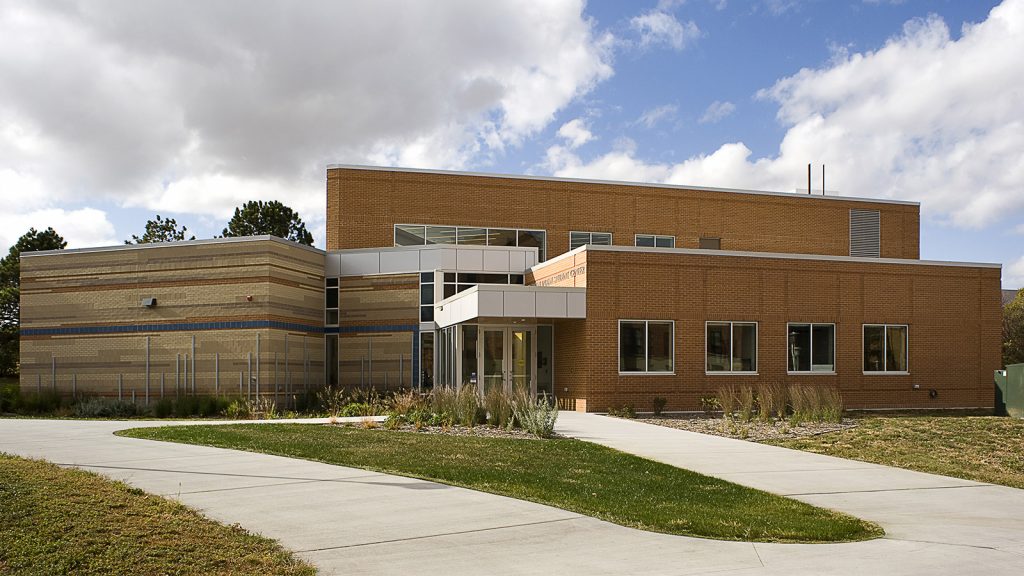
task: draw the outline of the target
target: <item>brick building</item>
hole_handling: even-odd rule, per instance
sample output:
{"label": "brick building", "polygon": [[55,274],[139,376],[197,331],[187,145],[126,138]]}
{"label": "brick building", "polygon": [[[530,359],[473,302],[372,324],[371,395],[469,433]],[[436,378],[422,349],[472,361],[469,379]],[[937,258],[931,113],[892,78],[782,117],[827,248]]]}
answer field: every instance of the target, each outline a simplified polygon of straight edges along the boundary
{"label": "brick building", "polygon": [[722,383],[787,382],[839,387],[849,407],[991,407],[994,401],[991,374],[1000,364],[1000,265],[920,261],[918,203],[696,187],[338,166],[327,171],[327,252],[270,238],[232,239],[31,254],[23,257],[22,385],[67,389],[70,378],[78,389],[110,394],[154,389],[155,378],[169,379],[200,393],[275,394],[284,401],[298,390],[329,384],[390,389],[441,385],[520,388],[556,396],[563,406],[596,412],[627,403],[648,410],[657,395],[668,400],[667,410],[693,410]]}

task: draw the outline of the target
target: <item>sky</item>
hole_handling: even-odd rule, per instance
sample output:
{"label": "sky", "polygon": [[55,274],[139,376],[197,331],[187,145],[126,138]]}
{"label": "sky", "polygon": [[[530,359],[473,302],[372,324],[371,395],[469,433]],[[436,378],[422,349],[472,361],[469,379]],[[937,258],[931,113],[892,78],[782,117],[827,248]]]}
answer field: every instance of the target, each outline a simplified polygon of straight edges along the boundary
{"label": "sky", "polygon": [[1024,0],[746,0],[703,0],[632,2],[564,0],[308,1],[226,0],[191,3],[123,0],[53,1],[0,0],[0,246],[9,246],[30,227],[55,227],[73,247],[120,244],[157,214],[175,219],[199,238],[220,234],[235,207],[251,199],[279,200],[299,211],[319,246],[324,245],[325,166],[343,163],[592,178],[784,191],[806,188],[806,165],[814,164],[812,188],[821,189],[821,165],[826,165],[826,193],[918,201],[922,210],[921,258],[1002,263],[1004,288],[1024,287]]}

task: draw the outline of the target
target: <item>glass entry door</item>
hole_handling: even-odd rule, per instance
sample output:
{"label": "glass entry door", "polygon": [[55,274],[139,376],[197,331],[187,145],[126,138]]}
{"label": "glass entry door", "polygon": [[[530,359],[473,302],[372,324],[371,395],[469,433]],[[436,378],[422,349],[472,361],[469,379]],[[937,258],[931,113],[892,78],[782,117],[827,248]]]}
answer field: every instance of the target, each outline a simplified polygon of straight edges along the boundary
{"label": "glass entry door", "polygon": [[532,395],[536,394],[536,384],[534,376],[536,372],[535,329],[515,327],[487,328],[481,326],[478,349],[482,352],[479,356],[481,380],[480,385],[480,393],[485,394],[493,387],[500,387],[510,393],[524,391]]}
{"label": "glass entry door", "polygon": [[533,386],[533,334],[533,330],[510,329],[510,376],[511,392],[516,393],[524,391],[532,395],[534,393]]}
{"label": "glass entry door", "polygon": [[480,356],[480,367],[479,372],[482,376],[480,384],[480,393],[485,394],[493,387],[504,387],[507,373],[505,358],[507,358],[506,347],[506,329],[482,329],[480,333],[479,349],[483,352]]}

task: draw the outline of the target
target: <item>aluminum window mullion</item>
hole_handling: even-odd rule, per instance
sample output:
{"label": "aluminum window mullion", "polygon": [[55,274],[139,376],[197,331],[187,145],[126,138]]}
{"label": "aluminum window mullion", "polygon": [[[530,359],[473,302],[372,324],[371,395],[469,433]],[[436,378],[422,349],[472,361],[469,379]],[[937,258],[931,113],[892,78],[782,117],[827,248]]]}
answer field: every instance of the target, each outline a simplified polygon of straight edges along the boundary
{"label": "aluminum window mullion", "polygon": [[887,360],[888,352],[887,348],[888,348],[887,338],[888,326],[889,325],[885,324],[881,327],[883,327],[883,371],[888,372]]}
{"label": "aluminum window mullion", "polygon": [[809,326],[809,360],[808,364],[810,372],[814,372],[814,356],[813,352],[814,346],[814,330],[815,324],[811,323]]}
{"label": "aluminum window mullion", "polygon": [[644,371],[645,373],[649,372],[649,321],[644,321],[645,328],[644,331]]}
{"label": "aluminum window mullion", "polygon": [[734,322],[729,322],[730,331],[729,340],[729,359],[728,372],[734,372],[734,336],[733,332],[734,328]]}

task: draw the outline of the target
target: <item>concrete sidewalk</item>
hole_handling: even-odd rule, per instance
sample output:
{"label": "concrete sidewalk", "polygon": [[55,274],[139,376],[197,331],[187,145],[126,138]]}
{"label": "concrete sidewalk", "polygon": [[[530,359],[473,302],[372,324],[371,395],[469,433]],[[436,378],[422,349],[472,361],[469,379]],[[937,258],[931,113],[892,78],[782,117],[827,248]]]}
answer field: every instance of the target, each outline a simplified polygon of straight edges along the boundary
{"label": "concrete sidewalk", "polygon": [[[885,528],[888,538],[992,549],[1024,554],[1024,490],[941,476],[681,430],[612,417],[563,411],[559,416],[557,432],[751,487],[787,496],[822,507],[838,510],[878,523]],[[1017,570],[1024,574],[1023,557]]]}
{"label": "concrete sidewalk", "polygon": [[[991,530],[990,547],[948,542],[935,543],[909,537],[848,544],[820,545],[757,544],[696,539],[642,532],[545,506],[424,481],[313,462],[227,450],[116,437],[113,431],[130,427],[167,425],[163,422],[0,420],[0,451],[85,468],[180,501],[219,521],[234,523],[276,539],[328,574],[542,574],[593,575],[634,573],[657,574],[903,574],[1018,574],[1024,558],[1020,545],[1020,520],[1001,526],[1004,516],[991,517],[988,510],[978,509],[973,533],[978,539]],[[629,444],[619,433],[645,435],[643,424],[623,422],[634,430],[599,416],[563,413],[560,431]],[[694,464],[716,460],[713,454],[697,457],[699,445],[692,446]],[[933,510],[919,508],[922,528]],[[684,454],[688,448],[665,446],[666,453]],[[718,455],[725,465],[738,458]],[[1015,539],[1005,536],[1016,529]],[[713,443],[708,450],[724,447]]]}

